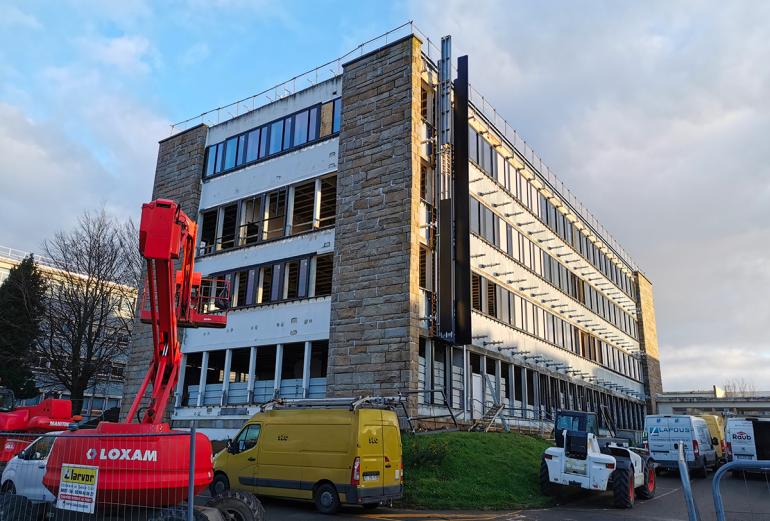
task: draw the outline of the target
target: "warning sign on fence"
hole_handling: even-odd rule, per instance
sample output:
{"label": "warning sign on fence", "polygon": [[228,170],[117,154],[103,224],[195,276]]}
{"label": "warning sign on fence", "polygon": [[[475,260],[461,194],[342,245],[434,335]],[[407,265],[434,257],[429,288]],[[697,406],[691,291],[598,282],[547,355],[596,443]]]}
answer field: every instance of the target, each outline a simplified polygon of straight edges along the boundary
{"label": "warning sign on fence", "polygon": [[97,492],[98,478],[98,467],[94,466],[63,464],[61,472],[61,478],[57,500],[57,508],[61,509],[87,513],[94,513]]}

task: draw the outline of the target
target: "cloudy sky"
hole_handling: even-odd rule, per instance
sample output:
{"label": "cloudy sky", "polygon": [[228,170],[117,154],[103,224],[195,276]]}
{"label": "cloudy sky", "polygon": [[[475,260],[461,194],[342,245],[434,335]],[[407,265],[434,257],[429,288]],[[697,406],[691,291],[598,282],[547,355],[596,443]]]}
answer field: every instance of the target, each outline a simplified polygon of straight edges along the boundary
{"label": "cloudy sky", "polygon": [[67,2],[4,2],[0,10],[0,233],[0,245],[35,251],[56,230],[69,227],[82,210],[104,206],[116,214],[137,217],[141,202],[149,199],[158,140],[169,135],[169,124],[255,93],[349,51],[361,42],[412,19],[433,40],[452,33],[455,53],[469,53],[472,82],[526,139],[627,250],[654,283],[665,389],[705,388],[741,376],[760,389],[770,389],[770,165],[764,156],[770,144],[770,2],[538,2],[534,1],[350,2],[296,2],[261,0],[179,0],[161,3],[126,0]]}

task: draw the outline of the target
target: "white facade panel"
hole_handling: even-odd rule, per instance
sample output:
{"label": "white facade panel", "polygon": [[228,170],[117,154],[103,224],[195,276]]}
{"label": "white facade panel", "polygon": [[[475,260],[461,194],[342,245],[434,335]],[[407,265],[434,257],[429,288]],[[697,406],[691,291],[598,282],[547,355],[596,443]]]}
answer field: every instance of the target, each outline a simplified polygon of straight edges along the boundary
{"label": "white facade panel", "polygon": [[328,339],[330,323],[331,296],[233,310],[228,313],[227,327],[222,329],[209,329],[203,328],[186,330],[182,346],[183,353],[188,353],[233,348]]}
{"label": "white facade panel", "polygon": [[203,210],[250,196],[333,172],[337,171],[339,140],[334,137],[299,149],[208,180],[203,183],[199,208]]}
{"label": "white facade panel", "polygon": [[262,244],[220,252],[209,256],[205,256],[196,260],[196,269],[205,275],[247,267],[266,263],[270,261],[308,255],[315,253],[321,254],[333,252],[335,232],[334,228],[329,228],[296,236],[292,236]]}

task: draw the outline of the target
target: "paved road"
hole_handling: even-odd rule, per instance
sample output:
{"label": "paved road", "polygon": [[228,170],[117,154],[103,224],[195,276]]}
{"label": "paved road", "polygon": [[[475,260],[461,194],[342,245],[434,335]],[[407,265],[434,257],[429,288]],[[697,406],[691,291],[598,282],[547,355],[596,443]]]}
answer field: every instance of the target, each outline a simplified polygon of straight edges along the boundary
{"label": "paved road", "polygon": [[[670,521],[688,521],[678,473],[658,477],[656,497],[651,500],[637,503],[633,509],[621,510],[612,508],[610,494],[585,494],[570,503],[549,509],[508,512],[444,512],[410,511],[383,508],[373,512],[366,512],[352,507],[344,509],[339,515],[332,518],[315,513],[311,504],[265,500],[268,521],[348,521],[356,520],[409,521],[549,521],[651,520]],[[770,477],[755,477],[747,479],[737,479],[726,476],[722,481],[723,496],[727,512],[727,519],[731,521],[770,521]],[[708,480],[696,479],[691,482],[701,516],[703,521],[713,521],[715,517],[711,489],[711,476]]]}

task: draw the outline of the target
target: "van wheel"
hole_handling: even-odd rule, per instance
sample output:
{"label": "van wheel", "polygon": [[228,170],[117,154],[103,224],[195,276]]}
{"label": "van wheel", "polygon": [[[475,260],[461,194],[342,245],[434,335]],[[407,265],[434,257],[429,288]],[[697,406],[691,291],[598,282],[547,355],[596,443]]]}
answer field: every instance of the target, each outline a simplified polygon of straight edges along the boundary
{"label": "van wheel", "polygon": [[616,508],[632,508],[635,501],[634,474],[632,467],[628,469],[616,469],[611,477],[613,492],[613,503]]}
{"label": "van wheel", "polygon": [[317,510],[323,514],[334,514],[340,509],[340,500],[336,489],[331,483],[323,483],[317,487],[314,496],[314,502]]}
{"label": "van wheel", "polygon": [[651,499],[654,497],[656,489],[655,470],[653,465],[648,461],[645,468],[645,475],[644,484],[636,490],[639,498],[644,500]]}
{"label": "van wheel", "polygon": [[1,491],[5,493],[16,494],[16,489],[14,484],[12,481],[8,480],[2,486],[2,487]]}
{"label": "van wheel", "polygon": [[210,492],[212,496],[216,496],[225,492],[230,489],[229,480],[225,474],[221,473],[217,473],[209,486]]}

